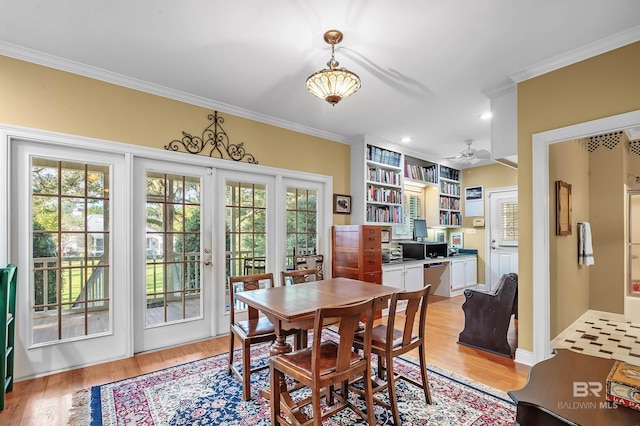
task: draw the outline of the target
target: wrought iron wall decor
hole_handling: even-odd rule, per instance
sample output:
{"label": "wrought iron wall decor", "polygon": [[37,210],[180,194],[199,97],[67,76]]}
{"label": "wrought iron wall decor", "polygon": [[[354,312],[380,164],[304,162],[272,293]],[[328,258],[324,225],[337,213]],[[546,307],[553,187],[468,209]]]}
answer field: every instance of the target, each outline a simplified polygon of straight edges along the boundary
{"label": "wrought iron wall decor", "polygon": [[202,154],[211,144],[211,148],[208,154],[211,157],[216,158],[227,159],[235,161],[246,161],[247,163],[258,164],[258,162],[252,154],[247,154],[243,142],[233,145],[225,131],[221,126],[224,122],[224,118],[215,111],[208,115],[208,119],[213,122],[203,130],[202,136],[193,136],[186,132],[182,131],[183,138],[179,140],[175,139],[165,146],[165,150],[180,151],[181,147],[187,152],[193,154]]}

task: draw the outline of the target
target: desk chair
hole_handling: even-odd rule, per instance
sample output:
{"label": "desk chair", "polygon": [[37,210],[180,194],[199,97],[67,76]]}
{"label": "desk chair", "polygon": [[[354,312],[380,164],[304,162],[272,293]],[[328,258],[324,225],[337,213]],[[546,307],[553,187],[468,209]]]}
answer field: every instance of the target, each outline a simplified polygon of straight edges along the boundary
{"label": "desk chair", "polygon": [[324,256],[321,254],[317,254],[313,255],[294,255],[294,269],[316,269],[316,280],[324,280],[323,264]]}
{"label": "desk chair", "polygon": [[[316,312],[314,324],[314,337],[311,347],[271,357],[270,364],[271,400],[271,424],[320,425],[323,419],[331,416],[345,408],[349,407],[371,425],[375,425],[372,391],[370,359],[374,300],[370,299],[354,304],[328,308],[319,308]],[[366,402],[366,414],[349,401],[348,394],[349,388],[348,383],[351,378],[363,376],[364,388],[363,394]],[[294,401],[284,383],[284,375],[290,376],[301,385],[311,389],[311,396],[297,402]],[[323,341],[321,337],[325,319],[339,319],[339,342]],[[361,337],[363,356],[353,351],[353,341],[361,315],[367,315],[367,325]],[[313,417],[310,418],[299,409],[312,403]],[[321,397],[326,394],[328,410],[321,414]],[[288,423],[281,413],[282,411],[292,422]],[[335,385],[339,385],[340,392],[336,392]],[[339,402],[334,405],[336,398]]]}
{"label": "desk chair", "polygon": [[[372,331],[372,341],[371,352],[377,355],[378,361],[378,367],[376,385],[373,389],[374,394],[374,402],[390,410],[394,419],[394,424],[401,425],[397,404],[397,398],[395,386],[396,380],[401,379],[423,389],[426,403],[431,405],[432,401],[427,375],[425,341],[426,316],[431,285],[427,285],[422,289],[415,291],[394,293],[391,299],[387,324],[381,324],[374,327]],[[410,378],[394,373],[393,366],[393,358],[401,355],[418,347],[422,382],[418,383]],[[404,323],[396,314],[397,307],[400,301],[407,301]],[[359,349],[366,339],[365,331],[356,333],[355,340],[356,345]],[[388,390],[390,404],[385,402],[375,396],[379,391]],[[413,334],[413,324],[419,311],[419,320],[418,335]],[[395,327],[397,321],[400,328]],[[386,372],[386,381],[382,381],[385,377]]]}
{"label": "desk chair", "polygon": [[[274,325],[265,317],[260,315],[256,309],[251,308],[247,309],[247,320],[236,320],[235,287],[237,283],[242,283],[242,291],[249,291],[259,289],[262,281],[266,288],[273,287],[274,281],[272,272],[261,274],[229,277],[230,305],[230,347],[228,359],[228,375],[234,374],[243,385],[243,399],[248,401],[251,397],[250,377],[252,373],[268,368],[268,364],[258,367],[251,368],[250,349],[251,345],[268,341],[273,342],[276,338]],[[234,344],[235,336],[242,342],[242,369],[241,371],[233,364]],[[287,335],[298,333],[298,330],[290,330]],[[296,348],[301,344],[296,336]]]}

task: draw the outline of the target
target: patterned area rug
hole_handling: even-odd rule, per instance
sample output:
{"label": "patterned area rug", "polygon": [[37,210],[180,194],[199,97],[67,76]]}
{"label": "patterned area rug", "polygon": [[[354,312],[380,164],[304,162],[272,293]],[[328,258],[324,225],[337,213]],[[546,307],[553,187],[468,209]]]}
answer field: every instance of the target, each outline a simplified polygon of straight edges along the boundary
{"label": "patterned area rug", "polygon": [[[252,401],[243,401],[241,384],[232,376],[227,375],[226,353],[208,358],[78,392],[75,396],[69,425],[145,425],[270,425],[270,412],[269,401],[258,395],[258,388],[269,386],[268,369],[252,376]],[[397,384],[399,405],[403,425],[511,425],[515,418],[515,406],[505,393],[491,388],[433,366],[428,367],[433,405],[426,405],[421,389],[402,381]],[[324,423],[329,425],[366,424],[348,408]],[[394,365],[397,370],[420,381],[418,364],[414,360],[405,358],[397,360]],[[375,412],[378,425],[392,424],[392,417],[389,411],[376,404]],[[256,346],[251,357],[261,363],[268,363],[268,344]],[[236,351],[235,356],[240,363],[241,351]],[[335,333],[327,332],[329,338]],[[363,401],[357,401],[363,407]]]}

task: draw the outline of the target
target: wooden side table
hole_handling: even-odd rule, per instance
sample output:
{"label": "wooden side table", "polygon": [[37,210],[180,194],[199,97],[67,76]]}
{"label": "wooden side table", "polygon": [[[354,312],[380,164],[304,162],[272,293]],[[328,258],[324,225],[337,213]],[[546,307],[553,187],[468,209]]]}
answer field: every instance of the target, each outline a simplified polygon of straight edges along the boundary
{"label": "wooden side table", "polygon": [[549,426],[566,425],[598,426],[607,425],[640,425],[640,412],[627,407],[606,402],[606,379],[616,360],[591,356],[564,349],[554,349],[554,357],[536,364],[530,371],[527,384],[520,390],[507,392],[517,404],[516,423],[522,426],[539,425]]}

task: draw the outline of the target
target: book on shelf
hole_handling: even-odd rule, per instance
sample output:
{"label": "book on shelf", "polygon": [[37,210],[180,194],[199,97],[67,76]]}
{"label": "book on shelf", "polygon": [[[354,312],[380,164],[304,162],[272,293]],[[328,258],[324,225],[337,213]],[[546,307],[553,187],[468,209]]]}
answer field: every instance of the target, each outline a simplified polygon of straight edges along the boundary
{"label": "book on shelf", "polygon": [[367,160],[388,165],[394,167],[400,167],[401,154],[396,152],[374,146],[370,145],[367,145]]}
{"label": "book on shelf", "polygon": [[436,165],[428,166],[421,166],[410,164],[405,161],[405,177],[415,180],[431,183],[437,183],[437,169]]}

